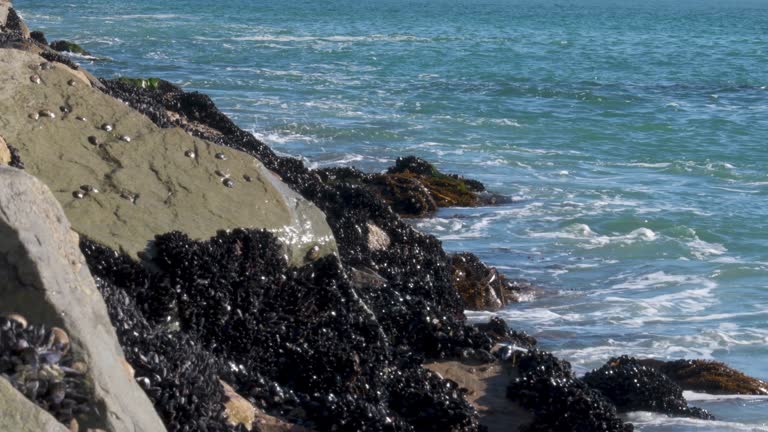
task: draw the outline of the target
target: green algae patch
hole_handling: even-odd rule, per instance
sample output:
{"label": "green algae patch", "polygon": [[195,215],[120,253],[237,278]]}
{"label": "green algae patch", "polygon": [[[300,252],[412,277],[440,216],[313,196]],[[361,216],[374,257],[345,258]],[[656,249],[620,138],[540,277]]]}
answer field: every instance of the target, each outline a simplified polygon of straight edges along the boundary
{"label": "green algae patch", "polygon": [[[17,148],[28,171],[47,184],[61,204],[76,231],[115,250],[122,251],[135,258],[148,247],[157,235],[176,230],[183,232],[195,239],[208,239],[219,231],[237,228],[263,228],[275,233],[284,245],[291,264],[301,264],[310,250],[317,246],[321,256],[336,252],[335,240],[322,212],[289,188],[252,156],[193,137],[180,129],[160,129],[146,117],[117,100],[75,80],[74,72],[63,64],[54,64],[54,68],[40,70],[40,56],[20,51],[1,49],[0,54],[0,75],[5,80],[0,92],[0,133],[9,144]],[[29,80],[34,73],[40,77],[40,84]]]}
{"label": "green algae patch", "polygon": [[68,52],[76,54],[85,55],[90,55],[90,53],[78,44],[70,41],[62,40],[58,40],[50,43],[49,47],[50,46],[53,50],[61,52]]}
{"label": "green algae patch", "polygon": [[139,88],[156,90],[160,87],[162,80],[158,78],[136,78],[122,77],[117,79],[119,82]]}

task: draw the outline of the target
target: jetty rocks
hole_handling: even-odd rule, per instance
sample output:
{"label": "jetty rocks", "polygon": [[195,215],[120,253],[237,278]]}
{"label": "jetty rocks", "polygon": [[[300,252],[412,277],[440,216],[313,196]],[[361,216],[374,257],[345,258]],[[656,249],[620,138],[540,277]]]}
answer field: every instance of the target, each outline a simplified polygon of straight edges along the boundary
{"label": "jetty rocks", "polygon": [[[468,432],[518,429],[536,431],[631,431],[618,414],[625,406],[610,390],[628,388],[637,402],[664,400],[681,409],[687,406],[676,385],[655,364],[638,375],[621,359],[617,381],[599,370],[583,380],[574,375],[568,363],[536,349],[537,340],[496,318],[479,326],[466,323],[465,308],[496,310],[535,290],[529,283],[510,280],[472,254],[447,255],[438,239],[417,231],[400,217],[424,217],[440,207],[490,205],[504,200],[476,181],[445,173],[417,157],[402,157],[385,173],[365,174],[352,168],[310,170],[299,159],[280,156],[220,112],[210,98],[157,79],[97,79],[50,46],[42,32],[30,32],[8,1],[0,0],[0,269],[0,430],[81,432],[401,431]],[[638,377],[648,384],[639,390],[626,387]],[[51,44],[70,52],[80,51],[72,44]]]}

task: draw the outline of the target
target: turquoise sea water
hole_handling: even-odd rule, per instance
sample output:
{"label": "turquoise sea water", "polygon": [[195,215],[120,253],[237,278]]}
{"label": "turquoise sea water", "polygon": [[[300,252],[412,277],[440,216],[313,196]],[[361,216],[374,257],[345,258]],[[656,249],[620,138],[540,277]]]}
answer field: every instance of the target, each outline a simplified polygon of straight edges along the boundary
{"label": "turquoise sea water", "polygon": [[[516,203],[500,207],[443,210],[434,218],[413,224],[440,237],[448,250],[470,250],[511,276],[528,278],[553,291],[500,312],[512,325],[534,334],[546,348],[571,361],[582,373],[619,354],[665,358],[706,358],[722,360],[750,374],[768,380],[768,22],[768,1],[643,1],[468,0],[288,1],[34,1],[16,0],[16,6],[33,29],[44,30],[49,37],[76,40],[103,60],[77,59],[100,76],[157,76],[209,94],[224,111],[282,153],[302,156],[313,166],[350,165],[381,171],[401,155],[416,154],[436,163],[442,169],[482,180],[493,190],[516,197]],[[642,431],[768,431],[768,400],[758,399],[696,400],[723,421],[716,423],[675,420],[639,413],[629,416]],[[471,319],[485,319],[487,314],[469,312]]]}

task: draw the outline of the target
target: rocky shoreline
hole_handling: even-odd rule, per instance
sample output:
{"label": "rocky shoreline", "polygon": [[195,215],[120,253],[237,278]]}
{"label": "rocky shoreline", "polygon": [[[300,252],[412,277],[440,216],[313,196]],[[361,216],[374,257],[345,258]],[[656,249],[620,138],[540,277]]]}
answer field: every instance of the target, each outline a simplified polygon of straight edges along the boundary
{"label": "rocky shoreline", "polygon": [[[0,206],[0,275],[7,275],[0,291],[0,396],[8,401],[0,418],[2,430],[211,431],[457,431],[508,430],[553,431],[632,431],[619,413],[640,410],[709,419],[710,413],[687,405],[682,390],[766,394],[767,384],[717,364],[704,362],[668,362],[620,357],[579,379],[568,363],[537,349],[534,338],[510,329],[499,318],[479,327],[466,324],[464,309],[498,310],[536,287],[506,278],[471,254],[447,255],[437,238],[418,232],[400,217],[427,217],[439,207],[487,205],[505,201],[474,180],[441,172],[419,158],[403,157],[386,173],[366,174],[351,168],[310,170],[298,159],[282,157],[221,113],[209,97],[154,79],[98,80],[56,50],[75,52],[82,47],[62,40],[48,45],[44,34],[30,31],[8,1],[0,0],[0,101],[0,166]],[[31,415],[28,399],[42,409]]]}

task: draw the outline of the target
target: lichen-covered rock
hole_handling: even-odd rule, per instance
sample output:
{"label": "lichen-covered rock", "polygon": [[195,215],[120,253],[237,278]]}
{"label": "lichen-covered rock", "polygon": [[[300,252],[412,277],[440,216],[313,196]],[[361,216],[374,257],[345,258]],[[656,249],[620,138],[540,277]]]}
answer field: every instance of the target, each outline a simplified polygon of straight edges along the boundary
{"label": "lichen-covered rock", "polygon": [[507,397],[534,412],[534,420],[523,431],[558,432],[578,431],[585,432],[596,431],[625,432],[634,430],[632,424],[626,424],[618,417],[615,407],[599,392],[591,388],[583,381],[575,377],[568,362],[560,360],[550,354],[536,350],[524,352],[519,351],[507,361],[518,368],[519,377],[512,380],[507,389]]}
{"label": "lichen-covered rock", "polygon": [[680,386],[684,390],[688,390],[713,394],[731,394],[768,395],[768,383],[759,379],[751,377],[720,362],[705,360],[686,360],[664,361],[647,359],[639,360],[641,364],[658,370]]}
{"label": "lichen-covered rock", "polygon": [[[0,91],[0,116],[7,120],[0,125],[0,134],[17,148],[25,162],[25,168],[49,186],[63,206],[76,231],[113,248],[135,257],[146,248],[155,235],[174,230],[182,230],[194,238],[208,238],[221,229],[250,227],[270,229],[280,237],[291,262],[297,264],[303,262],[309,249],[318,246],[321,256],[336,251],[333,235],[321,211],[287,187],[252,156],[191,137],[179,129],[160,129],[139,113],[122,103],[86,85],[79,85],[75,71],[58,63],[36,71],[42,59],[31,53],[4,49],[0,51],[0,75],[4,78]],[[81,199],[79,190],[89,187],[97,188],[98,194],[87,190]],[[30,81],[32,73],[42,78],[40,85]]]}
{"label": "lichen-covered rock", "polygon": [[23,432],[70,432],[69,428],[66,427],[60,423],[48,413],[28,400],[7,381],[0,376],[0,406],[2,410],[0,414],[0,430],[4,431]]}
{"label": "lichen-covered rock", "polygon": [[91,54],[86,50],[76,43],[70,41],[62,40],[57,40],[50,43],[50,46],[53,50],[61,52],[67,52],[76,54],[87,55]]}
{"label": "lichen-covered rock", "polygon": [[509,280],[503,275],[497,272],[495,268],[486,266],[476,255],[469,253],[459,253],[451,256],[451,264],[454,286],[462,298],[467,309],[475,310],[496,311],[508,304],[518,302],[521,295],[533,290],[530,284],[517,283]]}
{"label": "lichen-covered rock", "polygon": [[645,366],[635,359],[625,356],[616,358],[612,358],[602,367],[586,374],[583,379],[591,387],[598,390],[614,403],[619,410],[626,411],[647,411],[658,412],[671,415],[691,417],[705,419],[715,418],[703,409],[688,406],[687,402],[683,396],[683,390],[665,375],[655,369]]}
{"label": "lichen-covered rock", "polygon": [[114,432],[160,431],[164,429],[146,397],[127,373],[119,365],[123,355],[108,316],[106,309],[78,247],[78,236],[72,231],[61,207],[47,187],[41,182],[20,170],[0,166],[0,265],[0,316],[15,313],[26,318],[30,324],[35,323],[64,329],[71,345],[72,362],[83,362],[88,368],[85,378],[92,393],[87,397],[93,407],[101,407],[83,414],[78,420],[82,425]]}

